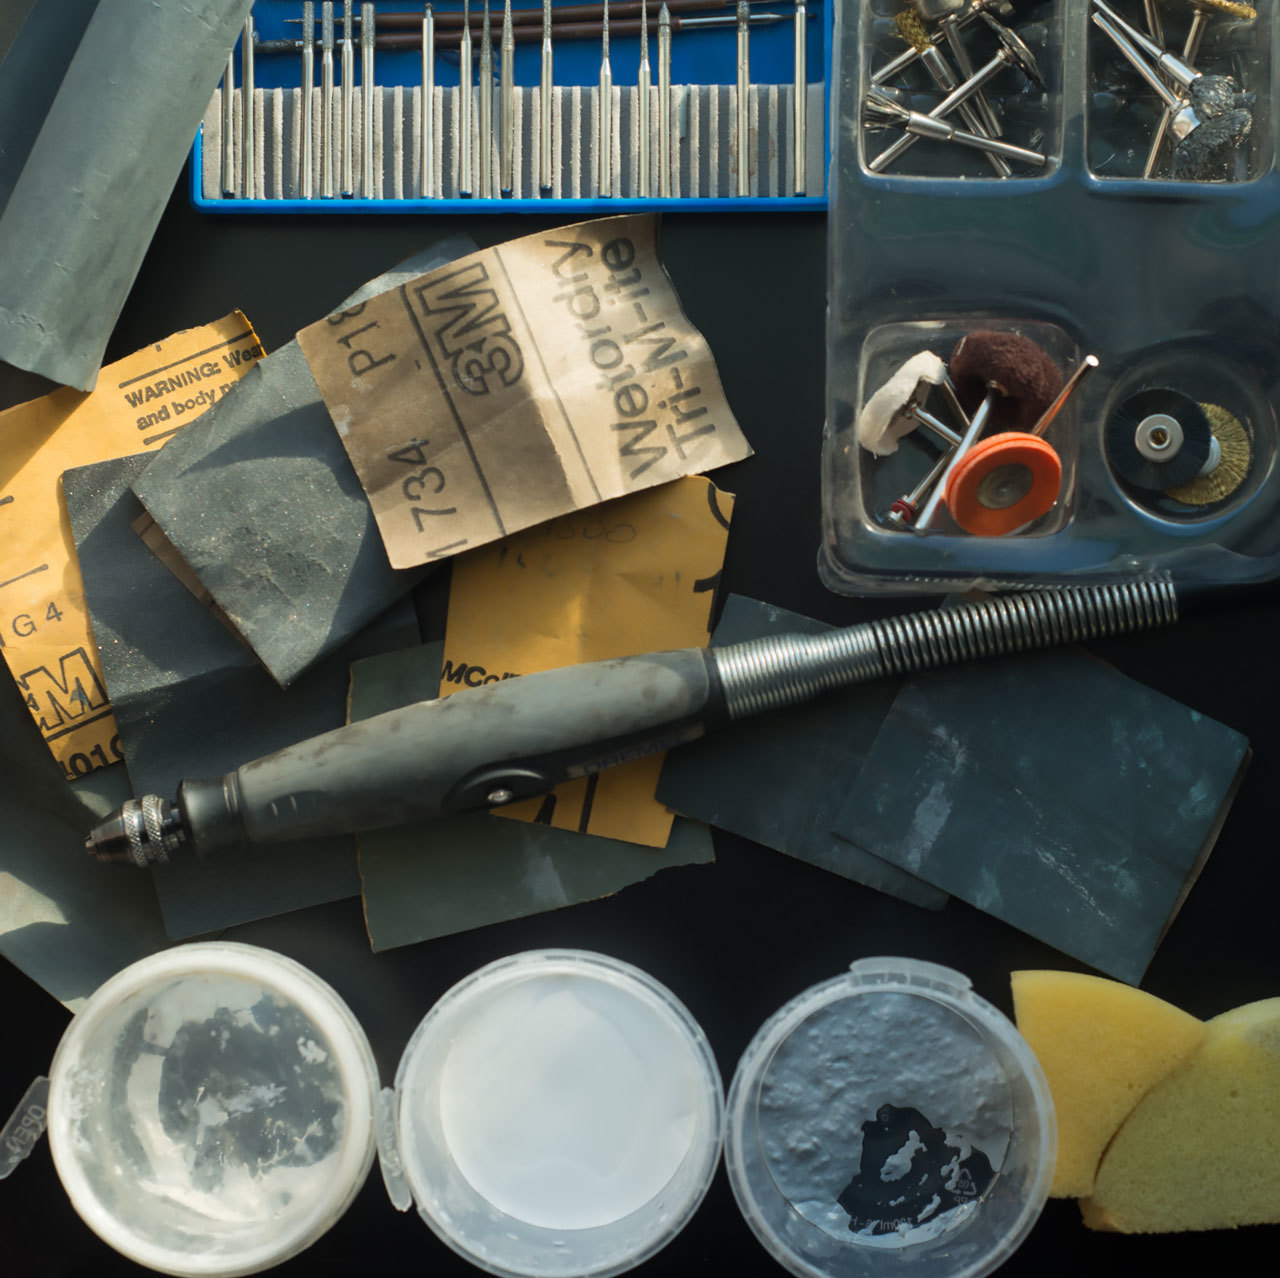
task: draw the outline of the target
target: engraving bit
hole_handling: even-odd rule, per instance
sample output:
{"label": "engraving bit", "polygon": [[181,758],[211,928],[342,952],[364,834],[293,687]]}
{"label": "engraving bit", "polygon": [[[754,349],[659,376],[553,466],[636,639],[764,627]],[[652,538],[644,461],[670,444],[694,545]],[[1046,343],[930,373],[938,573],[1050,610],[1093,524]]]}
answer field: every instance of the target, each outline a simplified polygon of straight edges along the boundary
{"label": "engraving bit", "polygon": [[542,19],[540,101],[540,186],[545,190],[550,190],[553,184],[552,163],[552,109],[554,93],[551,0],[543,0]]}
{"label": "engraving bit", "polygon": [[228,54],[227,64],[224,72],[221,108],[222,157],[221,162],[221,187],[223,196],[233,196],[235,192],[234,157],[234,50]]}
{"label": "engraving bit", "polygon": [[342,98],[342,152],[341,185],[343,195],[351,197],[354,193],[353,148],[353,130],[354,46],[352,38],[353,18],[353,0],[344,0],[343,35],[341,54]]}
{"label": "engraving bit", "polygon": [[322,91],[321,114],[322,123],[321,154],[321,195],[325,198],[332,198],[335,193],[334,168],[334,133],[333,110],[334,88],[334,5],[332,0],[325,0],[322,6],[321,81]]}
{"label": "engraving bit", "polygon": [[650,98],[651,78],[648,43],[647,0],[642,0],[641,16],[640,53],[637,84],[638,132],[638,193],[641,198],[649,198],[651,194],[650,169]]}
{"label": "engraving bit", "polygon": [[374,5],[366,0],[361,7],[361,44],[362,136],[362,181],[361,192],[365,199],[374,197],[374,95],[376,90],[374,67],[374,41],[376,33]]}
{"label": "engraving bit", "polygon": [[736,151],[737,179],[737,193],[739,197],[748,196],[750,191],[749,172],[749,109],[750,75],[749,30],[750,10],[745,0],[739,0],[737,12],[737,122]]}
{"label": "engraving bit", "polygon": [[598,194],[602,197],[613,196],[612,181],[612,78],[609,54],[609,0],[604,0],[602,24],[602,57],[599,78],[598,139]]}
{"label": "engraving bit", "polygon": [[658,30],[659,107],[659,197],[669,198],[671,194],[671,156],[670,152],[671,132],[670,108],[671,88],[670,78],[671,68],[671,20],[668,6],[665,2],[661,5]]}
{"label": "engraving bit", "polygon": [[482,198],[491,198],[493,193],[491,153],[493,138],[493,80],[492,49],[489,20],[489,0],[484,0],[479,67],[479,130],[480,160],[480,194]]}
{"label": "engraving bit", "polygon": [[469,0],[463,0],[464,22],[459,43],[460,59],[459,106],[457,130],[459,141],[459,193],[464,196],[471,196],[473,189],[471,126],[472,114],[472,47],[469,17]]}
{"label": "engraving bit", "polygon": [[246,20],[243,31],[241,56],[242,62],[242,146],[243,198],[254,199],[256,194],[255,149],[256,136],[254,66],[254,22],[251,14]]}
{"label": "engraving bit", "polygon": [[505,0],[501,45],[500,74],[501,190],[502,195],[511,195],[513,187],[515,132],[513,63],[514,57],[514,40],[512,32],[512,13],[511,0]]}
{"label": "engraving bit", "polygon": [[807,16],[805,0],[796,0],[794,20],[794,77],[793,128],[794,170],[794,190],[797,195],[804,195],[807,190],[807,41]]}
{"label": "engraving bit", "polygon": [[314,0],[307,0],[303,5],[303,19],[304,41],[302,52],[301,93],[301,121],[300,196],[305,199],[311,199],[314,193],[312,172],[313,164],[312,131],[314,76]]}
{"label": "engraving bit", "polygon": [[427,199],[434,194],[434,12],[430,3],[425,6],[422,22],[422,93],[420,113],[421,140],[420,145],[420,194]]}

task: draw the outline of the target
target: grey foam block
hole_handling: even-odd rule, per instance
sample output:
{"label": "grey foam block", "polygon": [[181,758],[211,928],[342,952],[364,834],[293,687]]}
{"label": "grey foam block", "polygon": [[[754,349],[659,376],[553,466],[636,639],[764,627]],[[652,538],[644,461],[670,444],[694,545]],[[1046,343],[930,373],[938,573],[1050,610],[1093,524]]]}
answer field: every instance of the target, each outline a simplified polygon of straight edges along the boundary
{"label": "grey foam block", "polygon": [[[366,498],[296,340],[263,358],[228,394],[164,445],[134,482],[134,491],[166,536],[275,679],[286,686],[408,592],[429,569],[392,570]],[[341,310],[476,250],[472,240],[454,234],[364,286],[342,304]]]}
{"label": "grey foam block", "polygon": [[[63,486],[78,552],[88,606],[134,792],[172,797],[184,776],[215,777],[253,759],[344,723],[349,661],[417,641],[417,627],[410,601],[404,600],[287,691],[280,689],[251,653],[149,550],[131,526],[142,510],[129,485],[152,458],[147,453],[67,471]],[[354,838],[337,836],[277,846],[230,848],[204,860],[192,857],[156,868],[156,884],[167,932],[177,939],[358,893]]]}

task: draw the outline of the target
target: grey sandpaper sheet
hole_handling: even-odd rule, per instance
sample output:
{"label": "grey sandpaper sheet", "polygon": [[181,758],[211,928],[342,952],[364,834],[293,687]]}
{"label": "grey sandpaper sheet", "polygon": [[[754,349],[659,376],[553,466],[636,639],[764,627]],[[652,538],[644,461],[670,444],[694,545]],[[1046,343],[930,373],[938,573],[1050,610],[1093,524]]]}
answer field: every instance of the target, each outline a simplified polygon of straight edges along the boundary
{"label": "grey sandpaper sheet", "polygon": [[0,219],[0,360],[83,390],[93,389],[105,347],[187,156],[193,138],[253,1],[243,0],[100,0],[27,156]]}
{"label": "grey sandpaper sheet", "polygon": [[[150,551],[131,528],[141,509],[129,486],[151,456],[139,455],[66,471],[63,488],[77,546],[89,610],[134,792],[172,797],[184,776],[212,777],[292,743],[343,725],[349,660],[413,643],[418,633],[410,600],[403,601],[286,692],[280,689],[251,654]],[[154,870],[167,933],[175,940],[358,893],[354,837],[337,836],[269,847],[225,849],[203,860],[190,856]]]}
{"label": "grey sandpaper sheet", "polygon": [[90,827],[127,796],[127,779],[121,766],[96,772],[88,795],[67,784],[11,679],[0,687],[0,915],[0,954],[74,1012],[104,980],[125,966],[167,945],[151,876],[139,873],[118,873],[123,867],[100,864],[85,854],[83,842]]}
{"label": "grey sandpaper sheet", "polygon": [[[677,818],[666,848],[654,848],[473,812],[426,824],[369,832],[358,836],[366,920],[372,948],[383,950],[607,896],[669,867],[712,862],[711,832],[703,825]],[[355,662],[351,673],[350,718],[352,722],[437,695],[444,644],[438,642]]]}
{"label": "grey sandpaper sheet", "polygon": [[[392,570],[364,493],[296,340],[263,358],[228,394],[166,443],[134,485],[135,492],[167,537],[278,682],[284,687],[411,589],[428,569]],[[343,303],[342,310],[475,250],[472,240],[455,234],[365,285]]]}
{"label": "grey sandpaper sheet", "polygon": [[[941,908],[947,894],[831,831],[833,820],[887,714],[898,685],[887,680],[831,695],[801,706],[735,724],[667,755],[655,797],[674,810],[925,908]],[[820,634],[833,628],[825,624],[742,596],[729,595],[711,643],[720,646],[778,633]]]}
{"label": "grey sandpaper sheet", "polygon": [[43,123],[99,0],[44,0],[32,6],[31,0],[21,0],[17,7],[30,8],[5,51],[4,26],[10,19],[10,12],[0,3],[0,117],[0,209],[2,213]]}
{"label": "grey sandpaper sheet", "polygon": [[835,829],[892,862],[1108,975],[1136,985],[1209,849],[1249,757],[1245,737],[1128,678],[1085,653],[1055,650],[918,676],[905,682],[836,821]]}

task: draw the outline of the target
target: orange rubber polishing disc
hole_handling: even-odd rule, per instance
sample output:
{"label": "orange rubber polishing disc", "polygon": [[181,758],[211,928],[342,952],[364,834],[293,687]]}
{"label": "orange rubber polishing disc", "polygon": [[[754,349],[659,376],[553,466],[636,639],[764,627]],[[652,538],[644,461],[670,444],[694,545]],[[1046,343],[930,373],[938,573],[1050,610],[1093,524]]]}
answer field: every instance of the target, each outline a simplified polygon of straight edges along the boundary
{"label": "orange rubber polishing disc", "polygon": [[1061,484],[1062,466],[1055,448],[1039,436],[1010,431],[990,437],[973,446],[957,464],[946,481],[945,502],[955,521],[967,533],[980,536],[1000,536],[1010,533],[1048,512],[1055,505]]}

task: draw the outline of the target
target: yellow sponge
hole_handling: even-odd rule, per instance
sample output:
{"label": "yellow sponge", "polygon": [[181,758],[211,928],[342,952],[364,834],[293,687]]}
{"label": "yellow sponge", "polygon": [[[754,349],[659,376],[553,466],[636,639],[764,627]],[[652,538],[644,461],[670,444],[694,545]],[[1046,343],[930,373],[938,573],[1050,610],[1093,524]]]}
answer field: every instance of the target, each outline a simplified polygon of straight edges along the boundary
{"label": "yellow sponge", "polygon": [[1015,971],[1011,977],[1017,1026],[1039,1059],[1052,1092],[1058,1123],[1058,1156],[1050,1194],[1057,1197],[1087,1197],[1093,1190],[1095,1173],[1104,1149],[1122,1122],[1149,1089],[1195,1050],[1205,1036],[1205,1024],[1163,1000],[1118,982],[1075,972]]}
{"label": "yellow sponge", "polygon": [[1092,1198],[1081,1204],[1086,1224],[1092,1228],[1141,1233],[1198,1230],[1280,1222],[1280,1035],[1280,997],[1243,1006],[1208,1021],[1201,1048],[1146,1096],[1121,1127],[1100,1164]]}

